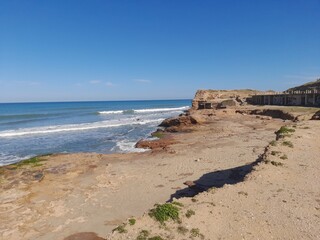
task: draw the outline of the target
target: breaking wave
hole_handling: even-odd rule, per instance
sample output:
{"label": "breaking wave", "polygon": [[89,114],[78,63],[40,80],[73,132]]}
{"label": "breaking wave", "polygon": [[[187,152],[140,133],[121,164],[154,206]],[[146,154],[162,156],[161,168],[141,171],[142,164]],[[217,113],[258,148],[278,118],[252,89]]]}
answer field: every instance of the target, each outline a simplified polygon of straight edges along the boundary
{"label": "breaking wave", "polygon": [[188,106],[182,106],[184,107],[170,108],[160,108],[142,109],[138,109],[126,110],[108,111],[101,111],[97,113],[101,114],[127,114],[142,113],[146,113],[163,112],[180,111],[186,110],[190,107]]}
{"label": "breaking wave", "polygon": [[112,120],[89,123],[75,124],[61,125],[41,127],[27,128],[15,130],[0,131],[0,137],[4,138],[5,137],[14,137],[28,135],[43,134],[54,133],[65,132],[78,131],[82,131],[103,128],[107,128],[123,126],[128,125],[143,125],[153,123],[159,123],[165,119],[163,118],[147,120],[141,120],[134,118],[125,118],[127,119],[116,120]]}

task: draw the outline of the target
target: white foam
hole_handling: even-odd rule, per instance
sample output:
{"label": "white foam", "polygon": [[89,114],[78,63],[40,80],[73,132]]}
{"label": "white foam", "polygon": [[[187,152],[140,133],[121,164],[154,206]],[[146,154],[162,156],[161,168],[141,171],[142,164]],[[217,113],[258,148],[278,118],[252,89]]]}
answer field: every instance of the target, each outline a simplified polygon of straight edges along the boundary
{"label": "white foam", "polygon": [[128,118],[120,120],[113,120],[103,121],[91,123],[76,124],[60,125],[43,127],[31,128],[27,128],[15,130],[0,131],[0,137],[14,137],[27,135],[44,134],[56,133],[63,132],[80,131],[96,129],[102,128],[106,128],[117,127],[127,125],[143,125],[151,123],[159,123],[164,120],[163,118],[148,120],[140,120],[138,121],[134,118]]}
{"label": "white foam", "polygon": [[123,112],[123,110],[119,110],[117,111],[102,111],[98,113],[100,114],[122,114]]}
{"label": "white foam", "polygon": [[22,160],[31,159],[29,158],[36,156],[34,155],[30,155],[23,157],[21,157],[13,155],[7,155],[3,153],[0,153],[0,166],[3,166],[16,163],[22,161]]}
{"label": "white foam", "polygon": [[148,151],[148,149],[136,148],[135,145],[136,143],[135,142],[131,142],[127,140],[123,140],[118,142],[117,141],[116,145],[121,151],[126,153],[131,152],[144,152]]}
{"label": "white foam", "polygon": [[[145,113],[162,112],[179,111],[187,110],[190,107],[188,106],[182,106],[184,107],[170,108],[160,108],[142,109],[133,109],[132,111],[135,113]],[[122,114],[131,110],[118,110],[116,111],[102,111],[98,113],[100,114]]]}
{"label": "white foam", "polygon": [[189,108],[189,106],[183,106],[185,107],[171,108],[164,108],[150,109],[146,109],[134,110],[135,112],[140,113],[158,112],[162,112],[177,111],[181,111],[185,110]]}

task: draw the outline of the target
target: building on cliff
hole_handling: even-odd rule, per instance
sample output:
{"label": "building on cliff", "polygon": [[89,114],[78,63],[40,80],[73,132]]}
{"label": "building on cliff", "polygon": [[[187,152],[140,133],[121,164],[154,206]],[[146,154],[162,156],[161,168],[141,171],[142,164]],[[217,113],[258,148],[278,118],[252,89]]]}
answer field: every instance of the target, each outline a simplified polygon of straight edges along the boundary
{"label": "building on cliff", "polygon": [[320,91],[318,90],[308,90],[304,91],[287,91],[282,93],[276,94],[258,94],[253,96],[247,101],[251,103],[251,104],[262,105],[275,105],[296,106],[301,106],[320,107]]}

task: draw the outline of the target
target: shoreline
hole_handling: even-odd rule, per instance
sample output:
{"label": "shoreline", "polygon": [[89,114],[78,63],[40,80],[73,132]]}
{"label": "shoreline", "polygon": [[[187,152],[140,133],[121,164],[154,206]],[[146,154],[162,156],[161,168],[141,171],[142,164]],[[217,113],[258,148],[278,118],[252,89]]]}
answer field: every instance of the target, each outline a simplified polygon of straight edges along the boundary
{"label": "shoreline", "polygon": [[[254,115],[247,115],[243,113],[232,113],[225,110],[219,110],[211,123],[182,126],[193,131],[186,131],[181,134],[168,133],[174,138],[175,142],[159,149],[141,153],[109,154],[79,154],[57,155],[45,157],[44,161],[37,162],[38,166],[22,166],[16,169],[2,171],[1,186],[1,212],[6,213],[7,219],[1,219],[0,235],[8,239],[31,239],[35,237],[39,239],[62,239],[78,232],[96,232],[100,237],[104,237],[114,228],[132,216],[140,216],[151,208],[156,203],[163,203],[178,195],[188,193],[183,183],[190,180],[201,179],[206,173],[240,166],[255,161],[257,157],[275,137],[274,132],[284,125],[283,120],[258,118]],[[115,236],[122,239],[121,234]]]}

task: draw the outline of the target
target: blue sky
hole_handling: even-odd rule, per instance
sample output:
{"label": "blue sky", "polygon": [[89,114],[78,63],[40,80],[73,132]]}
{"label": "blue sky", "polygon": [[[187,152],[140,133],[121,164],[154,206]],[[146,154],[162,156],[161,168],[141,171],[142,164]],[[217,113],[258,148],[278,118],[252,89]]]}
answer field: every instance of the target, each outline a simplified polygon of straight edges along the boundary
{"label": "blue sky", "polygon": [[138,99],[161,99],[192,98],[197,89],[230,89],[247,88],[265,90],[271,89],[282,90],[320,77],[320,0],[144,0],[38,0],[0,0],[0,102],[31,101],[113,100]]}

